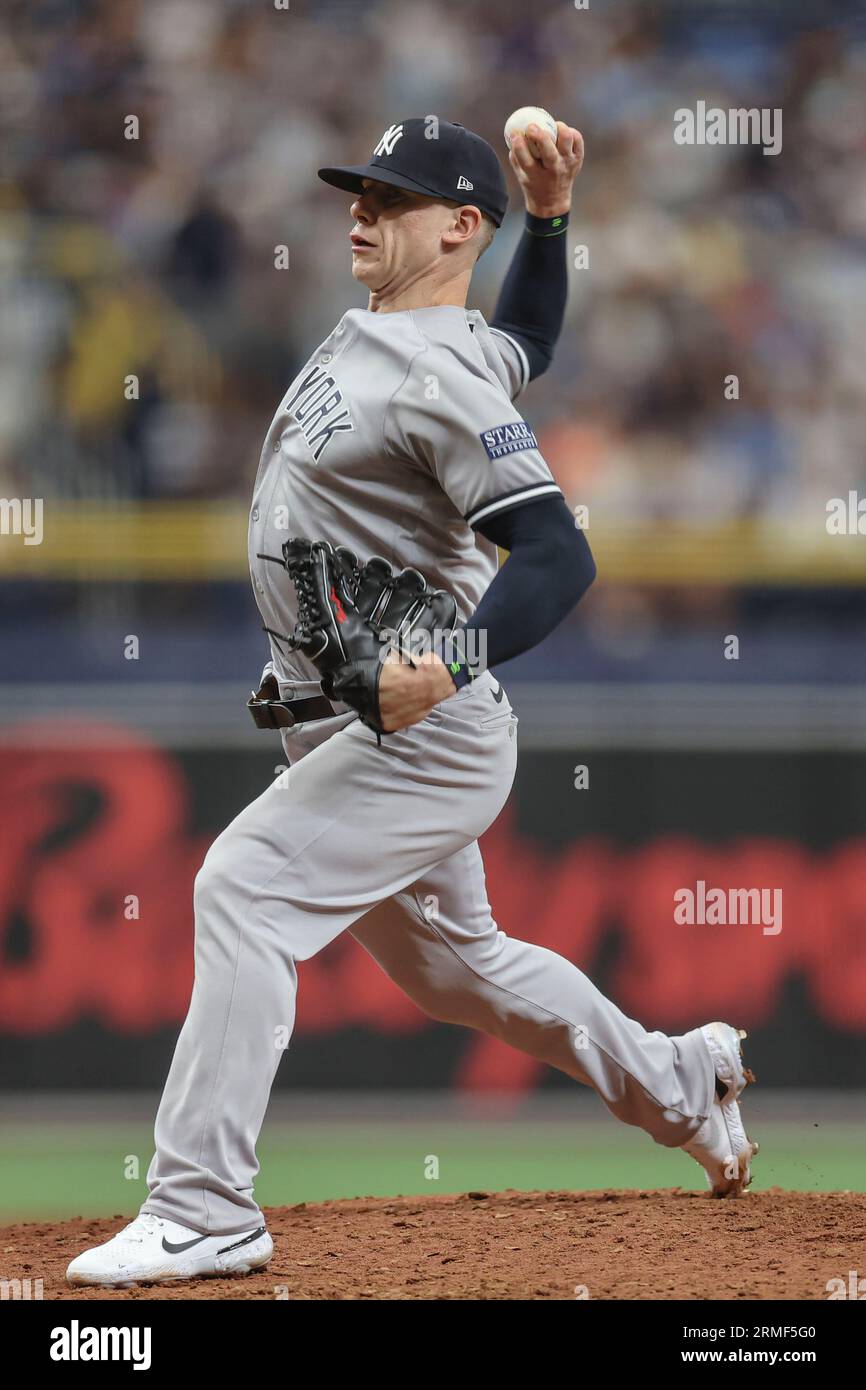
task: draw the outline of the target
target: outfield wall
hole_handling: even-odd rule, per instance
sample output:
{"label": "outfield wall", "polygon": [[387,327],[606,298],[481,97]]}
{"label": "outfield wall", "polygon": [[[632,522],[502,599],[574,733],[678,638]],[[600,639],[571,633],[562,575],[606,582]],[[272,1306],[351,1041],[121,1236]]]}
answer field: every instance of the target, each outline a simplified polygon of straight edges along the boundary
{"label": "outfield wall", "polygon": [[[531,716],[512,799],[483,842],[492,902],[501,928],[563,952],[646,1026],[676,1033],[718,1015],[750,1029],[774,1085],[849,1086],[861,1084],[866,1064],[866,751],[851,749],[622,748],[561,737],[554,748],[533,736]],[[191,883],[210,841],[281,767],[279,742],[265,735],[254,746],[170,747],[119,722],[29,724],[0,748],[0,1088],[159,1086],[189,999],[192,975]],[[277,1085],[313,1088],[502,1087],[522,1090],[565,1083],[530,1059],[478,1034],[427,1022],[347,935],[301,968],[298,1028]]]}

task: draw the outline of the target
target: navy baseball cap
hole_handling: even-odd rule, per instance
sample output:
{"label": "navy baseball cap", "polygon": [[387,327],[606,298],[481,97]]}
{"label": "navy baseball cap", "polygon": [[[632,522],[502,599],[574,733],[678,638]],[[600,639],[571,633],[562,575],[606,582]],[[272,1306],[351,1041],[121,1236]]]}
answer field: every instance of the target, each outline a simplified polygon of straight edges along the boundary
{"label": "navy baseball cap", "polygon": [[381,137],[368,164],[318,169],[318,176],[329,185],[354,193],[362,192],[362,179],[372,179],[432,197],[476,206],[500,227],[508,205],[508,190],[504,172],[492,147],[484,139],[460,125],[429,116],[409,118],[390,126]]}

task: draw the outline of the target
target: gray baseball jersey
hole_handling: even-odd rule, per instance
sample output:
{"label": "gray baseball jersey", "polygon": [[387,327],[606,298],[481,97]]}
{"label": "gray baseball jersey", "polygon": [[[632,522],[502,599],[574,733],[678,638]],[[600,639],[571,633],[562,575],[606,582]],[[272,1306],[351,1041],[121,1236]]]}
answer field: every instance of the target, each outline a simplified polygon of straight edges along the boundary
{"label": "gray baseball jersey", "polygon": [[[507,936],[491,916],[479,840],[505,805],[516,771],[517,722],[505,690],[484,670],[413,724],[380,738],[351,711],[281,730],[287,768],[215,839],[195,880],[195,984],[160,1105],[144,1212],[204,1234],[238,1235],[219,1254],[262,1240],[264,1220],[254,1194],[258,1138],[275,1074],[294,1027],[299,967],[347,930],[430,1017],[477,1028],[595,1088],[612,1113],[671,1147],[698,1135],[716,1102],[714,1065],[699,1028],[676,1038],[648,1032],[609,1001],[574,964],[549,949]],[[505,511],[560,492],[515,402],[530,375],[520,344],[461,306],[438,306],[389,313],[349,310],[293,380],[270,426],[261,455],[250,515],[248,555],[256,600],[266,628],[290,635],[297,619],[294,590],[281,563],[270,563],[290,536],[348,546],[362,561],[379,554],[396,567],[413,566],[456,598],[459,620],[470,618],[496,574],[497,548],[475,528]],[[272,668],[286,700],[320,687],[315,666],[272,640]],[[121,1241],[116,1268],[134,1269],[134,1242]],[[174,1260],[199,1240],[167,1245],[164,1254]],[[507,193],[498,169],[490,182],[504,209]],[[401,124],[382,138],[389,155],[404,131]],[[166,1262],[165,1274],[189,1268]]]}
{"label": "gray baseball jersey", "polygon": [[[381,314],[359,309],[349,311],[299,372],[277,410],[263,446],[250,515],[249,560],[256,600],[266,628],[290,634],[297,618],[292,587],[280,567],[257,558],[259,552],[279,556],[282,543],[291,535],[349,546],[363,560],[380,554],[397,567],[415,566],[434,587],[447,588],[456,598],[460,621],[470,617],[497,571],[497,547],[471,528],[475,524],[537,496],[560,493],[530,428],[513,402],[528,379],[528,365],[521,347],[504,333],[488,327],[480,313],[452,305]],[[297,652],[287,656],[272,644],[274,670],[281,680],[298,683],[316,680],[315,668]]]}
{"label": "gray baseball jersey", "polygon": [[[505,936],[491,915],[478,841],[508,797],[516,766],[516,721],[504,690],[485,671],[413,725],[381,740],[352,715],[282,730],[288,768],[215,840],[195,881],[196,973],[190,1010],[177,1045],[156,1123],[156,1151],[148,1173],[149,1196],[142,1209],[202,1233],[258,1234],[263,1219],[254,1196],[257,1141],[277,1065],[293,1029],[298,966],[348,929],[420,1007],[436,1018],[477,1027],[595,1087],[613,1113],[670,1146],[694,1136],[714,1102],[714,1070],[698,1029],[675,1039],[648,1032],[609,1002],[577,967],[548,949]],[[496,551],[470,524],[531,497],[559,491],[513,401],[528,373],[518,346],[461,308],[445,307],[383,315],[351,310],[292,383],[268,433],[257,480],[250,527],[251,570],[266,625],[289,632],[295,620],[290,583],[282,567],[256,559],[257,550],[277,554],[289,534],[350,545],[364,559],[377,552],[398,565],[411,564],[456,595],[462,617],[473,611],[495,572]],[[275,651],[276,670],[286,686],[313,684],[316,671],[298,656]]]}

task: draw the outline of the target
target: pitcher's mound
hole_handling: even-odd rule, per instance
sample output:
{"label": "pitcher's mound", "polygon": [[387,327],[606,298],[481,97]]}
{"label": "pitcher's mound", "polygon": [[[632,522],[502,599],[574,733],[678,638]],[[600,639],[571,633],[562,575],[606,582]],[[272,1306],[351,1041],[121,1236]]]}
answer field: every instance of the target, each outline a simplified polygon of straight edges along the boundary
{"label": "pitcher's mound", "polygon": [[866,1193],[800,1193],[771,1188],[736,1200],[715,1201],[701,1193],[674,1191],[513,1192],[348,1200],[270,1209],[265,1213],[276,1247],[267,1270],[243,1277],[121,1289],[71,1288],[63,1278],[72,1256],[114,1234],[130,1217],[16,1225],[0,1230],[0,1280],[30,1280],[30,1297],[39,1278],[44,1299],[462,1299],[466,1300],[681,1299],[708,1300],[769,1299],[827,1299],[832,1290],[849,1289],[850,1271],[865,1268]]}

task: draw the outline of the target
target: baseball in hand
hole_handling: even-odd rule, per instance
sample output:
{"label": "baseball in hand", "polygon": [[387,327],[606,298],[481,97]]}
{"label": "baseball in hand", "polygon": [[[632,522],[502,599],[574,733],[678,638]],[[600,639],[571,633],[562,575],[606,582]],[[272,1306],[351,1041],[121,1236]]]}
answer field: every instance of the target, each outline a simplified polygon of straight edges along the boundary
{"label": "baseball in hand", "polygon": [[504,129],[504,136],[507,147],[510,151],[512,136],[516,133],[525,134],[526,129],[529,125],[534,123],[550,134],[555,142],[557,138],[557,127],[556,122],[549,112],[543,108],[536,106],[525,106],[514,111],[507,119]]}

